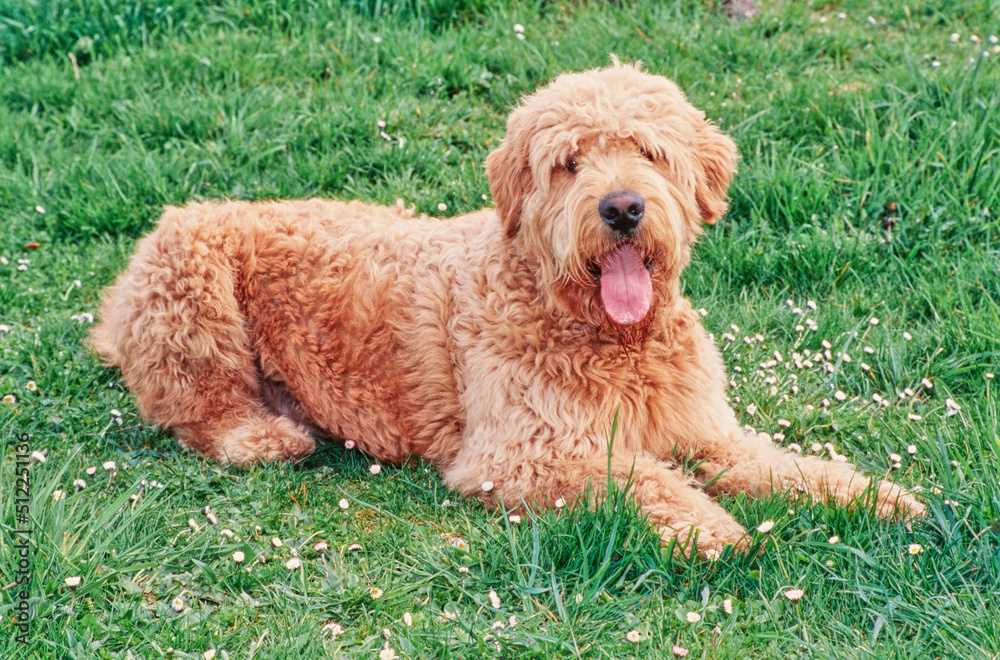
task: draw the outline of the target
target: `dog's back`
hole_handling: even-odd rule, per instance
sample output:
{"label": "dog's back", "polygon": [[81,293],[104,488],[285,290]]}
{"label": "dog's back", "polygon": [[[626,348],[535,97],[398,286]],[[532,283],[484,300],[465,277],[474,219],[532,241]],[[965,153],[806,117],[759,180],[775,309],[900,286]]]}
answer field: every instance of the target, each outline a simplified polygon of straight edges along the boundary
{"label": "dog's back", "polygon": [[444,342],[451,298],[449,271],[469,271],[469,240],[495,215],[485,211],[448,222],[416,216],[400,203],[393,207],[315,199],[306,201],[193,203],[183,208],[168,208],[152,233],[141,240],[128,268],[104,294],[99,322],[91,333],[92,346],[106,364],[119,367],[145,419],[174,430],[181,442],[223,461],[245,463],[261,458],[296,457],[311,452],[314,444],[306,431],[319,428],[333,434],[358,439],[359,446],[386,460],[397,461],[427,448],[422,438],[456,423],[457,401],[443,411],[440,393],[429,384],[403,382],[413,363],[440,362],[440,380],[452,381],[454,365]]}

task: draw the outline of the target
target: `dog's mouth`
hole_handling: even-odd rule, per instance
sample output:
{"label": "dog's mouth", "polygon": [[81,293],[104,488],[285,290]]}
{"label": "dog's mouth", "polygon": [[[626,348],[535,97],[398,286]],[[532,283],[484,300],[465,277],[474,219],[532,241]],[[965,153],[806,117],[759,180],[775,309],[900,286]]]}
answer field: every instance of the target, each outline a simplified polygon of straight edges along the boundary
{"label": "dog's mouth", "polygon": [[[594,281],[595,285],[599,283],[602,272],[600,261],[596,260],[589,261],[588,271]],[[643,265],[652,277],[654,267],[654,259],[645,255],[642,259]]]}
{"label": "dog's mouth", "polygon": [[588,270],[598,285],[602,304],[607,315],[616,325],[627,326],[641,322],[649,312],[653,293],[652,286],[653,258],[643,255],[633,244],[621,244],[598,260],[592,261]]}

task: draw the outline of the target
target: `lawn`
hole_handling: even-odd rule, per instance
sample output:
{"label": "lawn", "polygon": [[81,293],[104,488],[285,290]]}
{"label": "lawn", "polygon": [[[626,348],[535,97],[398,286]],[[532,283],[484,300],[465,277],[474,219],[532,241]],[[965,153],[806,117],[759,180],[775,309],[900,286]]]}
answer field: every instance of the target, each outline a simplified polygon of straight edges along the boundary
{"label": "lawn", "polygon": [[[4,658],[367,658],[672,658],[686,648],[690,659],[1000,658],[1000,287],[1000,42],[1000,2],[981,0],[900,3],[887,0],[766,0],[759,18],[736,24],[701,2],[487,2],[483,0],[254,0],[176,0],[167,7],[140,0],[0,0],[0,557],[0,655]],[[806,453],[842,453],[867,471],[920,490],[929,514],[911,525],[881,523],[868,511],[780,497],[722,502],[748,529],[773,520],[771,531],[755,533],[753,551],[713,561],[672,557],[620,492],[594,510],[529,516],[518,523],[448,491],[429,465],[384,466],[332,440],[302,464],[230,469],[181,450],[169,434],[143,423],[117,371],[101,367],[85,344],[101,291],[125,266],[136,239],[150,229],[164,206],[196,199],[328,196],[391,203],[398,197],[435,216],[478,209],[489,193],[481,162],[502,137],[505,116],[518,98],[563,71],[603,66],[612,53],[674,79],[740,145],[729,216],[707,231],[685,276],[685,288],[723,352],[731,379],[729,394],[744,423]],[[16,641],[18,541],[27,537],[31,550],[28,644]],[[17,521],[15,473],[22,434],[32,450],[29,519]]]}

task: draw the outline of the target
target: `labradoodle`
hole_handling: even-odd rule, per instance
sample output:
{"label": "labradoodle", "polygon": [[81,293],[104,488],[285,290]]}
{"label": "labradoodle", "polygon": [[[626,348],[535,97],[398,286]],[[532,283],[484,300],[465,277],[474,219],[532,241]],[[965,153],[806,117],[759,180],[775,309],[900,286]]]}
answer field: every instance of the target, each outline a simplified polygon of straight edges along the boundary
{"label": "labradoodle", "polygon": [[[667,540],[695,541],[702,554],[745,540],[745,529],[711,498],[719,492],[759,494],[792,487],[851,506],[871,483],[848,464],[792,454],[745,431],[726,402],[724,364],[678,284],[702,225],[722,218],[737,155],[735,145],[688,102],[674,82],[616,61],[608,68],[564,75],[522,101],[509,117],[506,138],[485,160],[495,207],[444,220],[415,215],[400,203],[393,207],[330,200],[196,203],[167,209],[154,231],[140,242],[127,270],[106,293],[93,344],[109,365],[119,365],[145,419],[174,431],[181,444],[231,464],[303,457],[314,450],[313,434],[349,439],[378,460],[397,463],[417,455],[436,463],[449,487],[493,504],[546,506],[561,499],[573,504],[591,483],[595,493],[611,479],[632,484],[631,494]],[[912,495],[887,481],[872,485],[880,515],[919,515],[924,508]],[[677,455],[701,461],[694,479],[676,465]],[[609,431],[617,417],[617,432],[609,455]]]}

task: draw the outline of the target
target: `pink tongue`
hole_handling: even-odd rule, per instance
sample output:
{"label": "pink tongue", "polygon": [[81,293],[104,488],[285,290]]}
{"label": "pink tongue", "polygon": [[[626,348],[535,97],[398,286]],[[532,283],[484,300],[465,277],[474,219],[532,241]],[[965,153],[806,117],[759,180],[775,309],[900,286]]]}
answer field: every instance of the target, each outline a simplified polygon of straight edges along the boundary
{"label": "pink tongue", "polygon": [[600,293],[605,310],[611,320],[620,325],[629,325],[641,321],[646,315],[650,307],[652,296],[652,285],[650,275],[645,266],[641,255],[633,246],[625,245],[604,258],[601,264]]}

